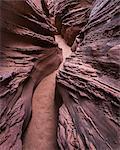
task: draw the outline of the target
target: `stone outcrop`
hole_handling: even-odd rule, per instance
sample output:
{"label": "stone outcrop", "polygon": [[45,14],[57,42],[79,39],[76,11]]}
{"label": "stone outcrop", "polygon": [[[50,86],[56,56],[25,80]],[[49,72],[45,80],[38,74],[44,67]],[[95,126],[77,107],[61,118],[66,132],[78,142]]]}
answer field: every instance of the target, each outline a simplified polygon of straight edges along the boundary
{"label": "stone outcrop", "polygon": [[89,12],[91,5],[93,0],[53,0],[53,7],[50,7],[50,12],[54,12],[55,19],[55,23],[57,28],[59,32],[63,37],[68,45],[71,46],[73,43],[75,39],[75,38],[82,29],[86,24],[88,20]]}
{"label": "stone outcrop", "polygon": [[22,150],[22,136],[29,122],[31,115],[31,110],[32,96],[35,88],[42,79],[47,75],[51,73],[58,68],[62,60],[62,56],[61,49],[59,49],[57,44],[54,39],[54,28],[50,23],[50,22],[46,16],[43,12],[40,0],[34,0],[14,1],[2,0],[0,7],[1,13],[0,18],[1,26],[1,30],[0,64],[0,150]]}
{"label": "stone outcrop", "polygon": [[64,68],[60,70],[60,71],[57,77],[56,96],[56,103],[59,107],[58,134],[58,143],[61,150],[70,150],[74,149],[91,150],[119,150],[120,148],[120,83],[120,0],[96,0],[94,3],[90,13],[89,19],[87,24],[77,37],[73,45],[72,50],[74,51],[69,58],[67,58],[64,64]]}

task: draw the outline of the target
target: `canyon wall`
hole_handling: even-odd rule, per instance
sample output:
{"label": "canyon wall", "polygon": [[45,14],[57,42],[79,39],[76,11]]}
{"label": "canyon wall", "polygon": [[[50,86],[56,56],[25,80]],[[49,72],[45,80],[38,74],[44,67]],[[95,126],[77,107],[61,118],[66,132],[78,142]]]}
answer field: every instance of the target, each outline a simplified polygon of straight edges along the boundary
{"label": "canyon wall", "polygon": [[[93,4],[90,13],[89,17],[88,22],[80,32],[77,37],[72,47],[73,52],[70,57],[66,58],[63,69],[60,70],[57,77],[56,94],[56,103],[59,108],[58,125],[58,143],[61,150],[65,150],[80,149],[85,150],[89,149],[98,150],[120,150],[120,85],[120,0],[96,0]],[[61,2],[60,9],[64,8]],[[79,21],[81,20],[79,17]]]}
{"label": "canyon wall", "polygon": [[0,150],[22,150],[22,136],[28,124],[31,117],[31,113],[32,109],[31,106],[32,102],[32,98],[34,90],[38,84],[43,78],[57,69],[60,64],[62,60],[62,53],[54,39],[54,32],[55,30],[46,16],[43,12],[41,1],[37,0],[12,1],[4,0],[1,3],[0,8],[1,12],[0,19],[1,24],[0,29],[1,33],[0,62]]}
{"label": "canyon wall", "polygon": [[50,7],[50,12],[54,14],[55,20],[55,24],[58,30],[58,31],[62,36],[65,40],[68,45],[71,46],[72,46],[73,42],[74,42],[75,38],[82,29],[86,24],[88,20],[89,15],[91,6],[92,6],[92,2],[93,0],[60,0],[53,0],[53,7]]}

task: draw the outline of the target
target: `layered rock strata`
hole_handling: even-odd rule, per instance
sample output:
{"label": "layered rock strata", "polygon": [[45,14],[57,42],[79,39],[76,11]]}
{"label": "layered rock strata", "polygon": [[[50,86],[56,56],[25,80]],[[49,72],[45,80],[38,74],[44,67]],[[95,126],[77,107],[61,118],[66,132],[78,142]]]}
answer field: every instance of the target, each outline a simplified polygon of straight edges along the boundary
{"label": "layered rock strata", "polygon": [[54,12],[55,19],[55,23],[57,28],[59,32],[63,37],[68,45],[71,46],[73,43],[75,39],[76,35],[78,35],[79,31],[83,30],[82,29],[86,24],[88,20],[89,12],[91,5],[93,0],[54,0],[53,3],[53,7],[51,7],[50,12]]}
{"label": "layered rock strata", "polygon": [[35,88],[42,79],[46,76],[52,72],[57,69],[62,60],[62,56],[61,49],[59,49],[57,44],[54,39],[54,29],[50,23],[47,17],[43,13],[41,1],[37,0],[33,0],[31,1],[27,0],[21,1],[14,1],[2,0],[0,7],[1,13],[0,17],[1,27],[1,36],[0,59],[0,150],[22,150],[22,136],[29,122],[31,115],[32,96]]}
{"label": "layered rock strata", "polygon": [[120,0],[109,1],[111,0],[96,0],[93,5],[89,18],[88,23],[80,33],[77,37],[77,42],[75,42],[73,48],[73,52],[70,57],[67,58],[64,64],[64,68],[60,70],[60,71],[57,77],[56,96],[57,101],[56,102],[59,107],[58,126],[58,142],[61,150],[66,150],[79,149],[85,150],[89,149],[98,150],[120,150],[120,85]]}
{"label": "layered rock strata", "polygon": [[53,0],[48,0],[47,3],[48,8],[50,17],[54,17],[54,7],[55,1]]}

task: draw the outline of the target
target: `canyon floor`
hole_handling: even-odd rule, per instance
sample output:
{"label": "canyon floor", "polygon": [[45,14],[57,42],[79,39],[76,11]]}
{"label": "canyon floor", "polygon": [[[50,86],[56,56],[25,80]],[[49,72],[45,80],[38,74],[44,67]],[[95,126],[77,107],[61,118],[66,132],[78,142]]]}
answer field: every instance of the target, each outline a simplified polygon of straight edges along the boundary
{"label": "canyon floor", "polygon": [[[23,150],[57,150],[56,133],[56,117],[54,101],[55,84],[55,80],[56,74],[63,64],[62,63],[59,69],[48,76],[42,80],[36,89],[33,96],[32,105],[32,118],[31,120],[24,139]],[[63,52],[63,62],[64,62],[65,58],[69,56],[71,52],[70,47],[66,45],[65,41],[64,41],[60,35],[56,35],[55,38],[60,48],[62,48]]]}

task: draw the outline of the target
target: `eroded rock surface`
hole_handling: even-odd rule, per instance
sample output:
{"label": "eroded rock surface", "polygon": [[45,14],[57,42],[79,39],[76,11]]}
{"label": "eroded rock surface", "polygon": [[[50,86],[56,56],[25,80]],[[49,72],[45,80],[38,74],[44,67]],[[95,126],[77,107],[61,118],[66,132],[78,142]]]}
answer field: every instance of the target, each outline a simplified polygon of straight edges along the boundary
{"label": "eroded rock surface", "polygon": [[89,18],[88,23],[76,38],[77,42],[75,42],[72,48],[74,52],[71,55],[64,64],[64,68],[60,71],[57,77],[56,97],[59,98],[56,102],[59,107],[58,136],[58,142],[61,150],[71,149],[80,149],[84,150],[88,149],[99,150],[120,150],[120,85],[120,0],[109,1],[111,0],[96,0],[93,5]]}
{"label": "eroded rock surface", "polygon": [[53,0],[53,7],[50,7],[50,13],[54,12],[55,19],[55,23],[57,28],[59,32],[63,37],[68,45],[71,46],[73,43],[75,39],[75,38],[82,29],[86,24],[88,20],[89,12],[91,5],[93,0]]}
{"label": "eroded rock surface", "polygon": [[30,0],[18,1],[13,1],[3,0],[0,5],[1,13],[0,19],[1,25],[1,38],[0,61],[0,150],[22,150],[22,135],[26,128],[30,119],[31,115],[31,102],[33,93],[35,88],[38,84],[44,77],[52,72],[57,69],[61,62],[62,58],[61,49],[59,49],[57,44],[54,39],[54,29],[47,18],[43,13],[43,12],[40,0],[36,0],[28,1]]}

